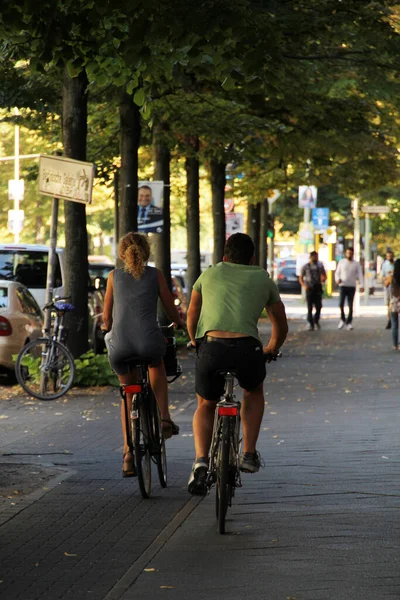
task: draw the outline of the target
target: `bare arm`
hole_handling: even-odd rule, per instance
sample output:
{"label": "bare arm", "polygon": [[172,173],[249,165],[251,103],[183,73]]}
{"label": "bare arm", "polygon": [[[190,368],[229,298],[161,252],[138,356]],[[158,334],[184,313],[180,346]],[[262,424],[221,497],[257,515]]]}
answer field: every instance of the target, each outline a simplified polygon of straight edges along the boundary
{"label": "bare arm", "polygon": [[174,304],[174,300],[172,295],[169,289],[165,278],[161,271],[157,270],[158,284],[159,292],[159,296],[169,318],[180,327],[184,328],[186,324],[181,318],[177,309]]}
{"label": "bare arm", "polygon": [[324,266],[322,265],[321,269],[321,273],[320,277],[321,283],[325,283],[327,279],[327,275]]}
{"label": "bare arm", "polygon": [[276,354],[283,344],[287,336],[288,330],[288,326],[285,308],[281,300],[265,307],[272,325],[271,337],[268,344],[262,348],[265,354],[271,353]]}
{"label": "bare arm", "polygon": [[336,269],[335,274],[335,280],[337,284],[340,284],[341,282],[341,263],[339,262]]}
{"label": "bare arm", "polygon": [[202,297],[201,293],[192,290],[191,298],[187,316],[187,327],[190,339],[193,345],[195,345],[195,338],[197,326],[201,311],[202,303]]}
{"label": "bare arm", "polygon": [[103,315],[103,325],[102,330],[110,331],[112,327],[112,321],[113,299],[113,288],[114,270],[110,272],[107,280],[107,284],[105,296],[104,300]]}

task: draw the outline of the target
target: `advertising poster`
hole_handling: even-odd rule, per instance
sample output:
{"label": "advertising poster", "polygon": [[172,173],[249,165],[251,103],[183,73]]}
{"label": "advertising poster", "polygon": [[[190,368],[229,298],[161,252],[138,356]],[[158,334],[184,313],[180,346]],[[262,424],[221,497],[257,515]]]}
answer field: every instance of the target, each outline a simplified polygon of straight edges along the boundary
{"label": "advertising poster", "polygon": [[163,201],[164,181],[140,181],[138,187],[138,231],[142,233],[162,233],[163,229]]}

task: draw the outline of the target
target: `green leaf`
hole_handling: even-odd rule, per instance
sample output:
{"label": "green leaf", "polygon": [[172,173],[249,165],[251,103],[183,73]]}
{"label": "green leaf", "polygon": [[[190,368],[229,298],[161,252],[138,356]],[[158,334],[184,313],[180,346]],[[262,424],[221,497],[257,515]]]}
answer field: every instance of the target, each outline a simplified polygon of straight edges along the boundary
{"label": "green leaf", "polygon": [[137,90],[136,91],[133,98],[133,99],[136,105],[140,107],[143,106],[143,105],[145,101],[145,94],[143,88],[141,88]]}

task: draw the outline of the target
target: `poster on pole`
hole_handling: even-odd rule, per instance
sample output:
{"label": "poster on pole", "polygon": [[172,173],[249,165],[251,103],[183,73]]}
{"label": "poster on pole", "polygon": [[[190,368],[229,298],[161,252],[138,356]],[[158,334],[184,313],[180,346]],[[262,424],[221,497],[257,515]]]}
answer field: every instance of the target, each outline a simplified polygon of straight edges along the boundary
{"label": "poster on pole", "polygon": [[323,233],[329,226],[330,212],[329,208],[313,208],[312,211],[312,221],[314,228],[314,233]]}
{"label": "poster on pole", "polygon": [[164,189],[164,181],[141,181],[138,185],[138,231],[142,233],[162,233],[164,224],[163,211]]}
{"label": "poster on pole", "polygon": [[230,212],[225,215],[226,227],[226,240],[232,235],[236,233],[244,233],[244,214],[240,213]]}
{"label": "poster on pole", "polygon": [[92,192],[95,169],[94,163],[79,161],[65,157],[44,155],[40,155],[39,164],[39,193],[53,197],[91,205],[92,199]]}
{"label": "poster on pole", "polygon": [[317,204],[317,188],[314,186],[299,186],[298,191],[298,197],[299,207],[304,209],[307,208],[311,209],[316,208]]}

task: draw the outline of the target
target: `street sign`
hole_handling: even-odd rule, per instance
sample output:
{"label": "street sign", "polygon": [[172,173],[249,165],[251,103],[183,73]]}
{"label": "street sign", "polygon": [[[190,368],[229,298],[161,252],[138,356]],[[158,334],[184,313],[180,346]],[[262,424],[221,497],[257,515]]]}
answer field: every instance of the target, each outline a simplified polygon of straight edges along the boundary
{"label": "street sign", "polygon": [[92,200],[92,192],[95,166],[91,163],[79,161],[64,157],[41,155],[39,165],[39,192],[49,196],[87,204],[90,204]]}
{"label": "street sign", "polygon": [[312,220],[314,227],[314,233],[322,233],[328,228],[329,224],[329,220],[330,212],[329,208],[313,208],[312,211]]}
{"label": "street sign", "polygon": [[22,232],[24,219],[24,210],[8,210],[8,230],[14,234],[18,234]]}
{"label": "street sign", "polygon": [[390,207],[386,206],[363,206],[359,209],[364,213],[371,214],[388,214],[390,211]]}
{"label": "street sign", "polygon": [[8,183],[8,194],[9,200],[13,201],[17,200],[19,201],[23,199],[24,195],[24,181],[25,180],[22,179],[18,180],[9,180]]}
{"label": "street sign", "polygon": [[244,213],[238,213],[230,212],[225,215],[226,223],[226,239],[231,235],[235,233],[242,233],[244,230]]}
{"label": "street sign", "polygon": [[275,203],[278,198],[280,197],[281,193],[279,190],[275,189],[274,189],[272,193],[267,199],[270,206],[274,203]]}
{"label": "street sign", "polygon": [[225,213],[229,213],[234,211],[234,199],[228,198],[227,197],[224,201],[224,209]]}
{"label": "street sign", "polygon": [[314,186],[299,186],[298,191],[298,200],[299,204],[298,204],[300,208],[309,208],[311,209],[317,207],[317,188]]}
{"label": "street sign", "polygon": [[337,235],[336,226],[330,226],[324,231],[323,238],[323,242],[326,244],[336,244],[337,240]]}

